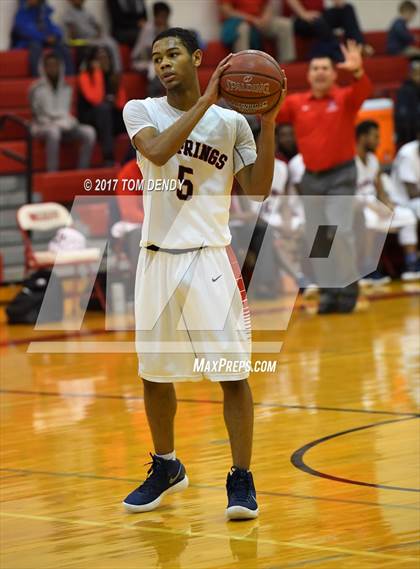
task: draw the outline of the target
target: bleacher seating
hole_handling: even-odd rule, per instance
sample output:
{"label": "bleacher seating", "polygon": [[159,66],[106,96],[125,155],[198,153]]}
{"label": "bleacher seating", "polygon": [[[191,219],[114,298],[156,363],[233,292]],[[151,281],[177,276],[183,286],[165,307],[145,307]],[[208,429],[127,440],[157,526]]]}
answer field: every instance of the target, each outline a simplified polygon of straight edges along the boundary
{"label": "bleacher seating", "polygon": [[[80,170],[72,170],[56,172],[44,172],[35,174],[33,180],[33,190],[42,196],[42,201],[56,201],[71,203],[76,195],[101,197],[108,192],[95,192],[94,188],[88,193],[84,190],[83,183],[85,179],[90,179],[94,185],[96,179],[113,179],[117,178],[118,172],[118,166],[111,168],[107,168]],[[108,195],[113,195],[111,191]]]}
{"label": "bleacher seating", "polygon": [[[31,117],[28,95],[29,88],[33,80],[29,75],[28,55],[26,50],[12,50],[0,53],[0,115],[15,114],[29,121]],[[386,32],[368,32],[365,39],[375,48],[376,55],[365,60],[366,69],[375,86],[375,96],[393,95],[407,75],[408,61],[403,57],[384,56],[386,37]],[[23,172],[24,166],[3,154],[2,149],[6,148],[21,155],[25,153],[24,132],[19,125],[9,123],[0,132],[0,175]],[[121,46],[121,54],[124,68],[123,81],[128,99],[146,97],[147,82],[145,76],[130,70],[130,54],[127,46]],[[207,45],[199,72],[200,88],[205,88],[217,63],[229,52],[219,41],[209,41]],[[307,89],[307,65],[304,61],[284,65],[288,80],[289,92]],[[60,165],[64,171],[75,167],[75,152],[74,144],[62,144]],[[41,141],[35,141],[33,151],[33,164],[35,172],[42,172],[45,168],[45,155],[44,146]],[[121,134],[116,143],[116,159],[121,160],[127,150],[127,137]],[[93,156],[92,167],[100,166],[102,159],[98,144]],[[73,107],[75,112],[77,107],[77,98],[76,78],[71,77],[66,80],[73,85],[75,96]],[[308,42],[298,39],[298,53],[302,56],[308,47]],[[345,84],[351,80],[348,74],[339,73],[339,84]]]}
{"label": "bleacher seating", "polygon": [[[21,140],[0,141],[0,175],[18,174],[26,170],[24,165],[5,155],[2,151],[6,149],[22,156],[26,156],[26,142]],[[75,169],[77,158],[76,143],[70,142],[68,143],[63,143],[60,150],[60,166],[61,170]],[[45,152],[45,146],[41,140],[34,140],[33,147],[32,165],[34,172],[39,172],[45,170],[46,159]],[[115,143],[115,154],[117,162],[121,162],[126,154],[128,146],[128,139],[126,135],[122,134],[117,137]],[[92,158],[92,167],[99,167],[102,162],[101,150],[96,143]]]}
{"label": "bleacher seating", "polygon": [[[60,150],[60,172],[46,172],[45,147],[43,141],[35,140],[32,149],[32,200],[52,201],[71,204],[76,196],[90,196],[89,200],[77,214],[89,228],[91,237],[102,236],[107,233],[110,220],[109,201],[103,199],[104,192],[85,192],[82,182],[86,179],[116,179],[119,167],[102,168],[103,159],[98,143],[93,152],[91,168],[87,170],[75,170],[78,153],[77,143],[63,143]],[[30,187],[22,176],[26,170],[26,164],[16,160],[11,155],[26,158],[27,146],[24,126],[11,121],[5,121],[0,130],[0,174],[4,182],[2,188],[4,192],[2,226],[7,232],[9,245],[4,254],[6,280],[22,279],[22,247],[19,234],[15,226],[15,208],[25,203]],[[28,51],[20,49],[0,52],[0,116],[11,115],[30,122],[32,117],[29,102],[29,89],[34,79],[30,77]],[[385,54],[386,32],[368,32],[365,39],[375,50],[375,56],[365,60],[366,69],[374,84],[374,96],[394,96],[397,89],[407,75],[408,61],[402,57],[391,57]],[[296,63],[284,65],[288,80],[288,88],[291,93],[307,89],[307,65],[305,59],[310,50],[311,41],[296,37],[298,58]],[[145,76],[131,70],[129,48],[124,45],[120,47],[123,68],[122,79],[128,99],[145,98],[147,91],[147,81]],[[218,40],[208,42],[203,57],[202,64],[198,71],[201,90],[205,88],[216,66],[229,52]],[[117,137],[115,145],[115,156],[117,163],[123,160],[129,147],[128,136],[124,134]],[[77,115],[77,77],[69,77],[65,80],[73,86],[73,113]],[[345,84],[351,81],[351,76],[339,72],[339,84]],[[274,56],[274,44],[267,40],[264,50]],[[76,50],[73,50],[74,61],[78,60]],[[4,150],[9,151],[9,156],[4,154]]]}

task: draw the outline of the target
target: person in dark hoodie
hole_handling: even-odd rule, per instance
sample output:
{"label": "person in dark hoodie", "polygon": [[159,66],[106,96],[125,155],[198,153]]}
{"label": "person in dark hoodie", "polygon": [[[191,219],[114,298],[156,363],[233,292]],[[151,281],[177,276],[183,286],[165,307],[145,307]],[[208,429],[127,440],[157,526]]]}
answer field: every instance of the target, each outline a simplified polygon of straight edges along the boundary
{"label": "person in dark hoodie", "polygon": [[107,4],[110,17],[112,31],[112,35],[119,43],[128,44],[131,48],[135,43],[139,33],[147,19],[147,14],[144,0],[107,0]]}
{"label": "person in dark hoodie", "polygon": [[38,76],[38,68],[43,48],[49,48],[64,60],[66,75],[74,75],[74,68],[70,52],[63,42],[63,37],[62,30],[52,20],[53,9],[47,4],[46,0],[20,0],[19,8],[16,14],[12,30],[12,48],[27,48],[29,51],[29,56],[30,70],[33,77]]}
{"label": "person in dark hoodie", "polygon": [[418,125],[420,125],[420,57],[411,61],[409,75],[407,79],[398,90],[396,99],[394,115],[398,146],[401,146],[416,139]]}
{"label": "person in dark hoodie", "polygon": [[417,7],[416,3],[410,0],[404,0],[398,7],[399,13],[399,17],[394,20],[388,32],[387,41],[387,52],[392,55],[406,55],[407,57],[420,56],[420,49],[415,45],[416,41],[415,37],[410,31],[408,27],[409,23],[415,19],[417,12]]}
{"label": "person in dark hoodie", "polygon": [[71,114],[72,94],[72,87],[65,82],[63,65],[58,57],[53,53],[47,53],[43,58],[40,68],[41,78],[30,87],[30,102],[34,119],[31,126],[32,134],[35,138],[43,138],[46,143],[47,171],[55,171],[59,169],[59,152],[61,140],[80,141],[78,169],[89,168],[91,157],[96,138],[95,130],[91,126],[82,124]]}

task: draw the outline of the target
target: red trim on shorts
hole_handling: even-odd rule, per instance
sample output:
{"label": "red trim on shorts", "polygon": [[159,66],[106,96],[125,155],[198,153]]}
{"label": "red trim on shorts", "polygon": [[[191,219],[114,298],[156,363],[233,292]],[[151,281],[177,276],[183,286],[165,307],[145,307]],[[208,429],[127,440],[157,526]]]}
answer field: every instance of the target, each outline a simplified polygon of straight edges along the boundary
{"label": "red trim on shorts", "polygon": [[243,309],[243,314],[245,322],[247,332],[251,335],[251,319],[250,312],[247,295],[242,275],[241,270],[234,251],[230,245],[226,247],[227,253],[232,269],[241,297]]}

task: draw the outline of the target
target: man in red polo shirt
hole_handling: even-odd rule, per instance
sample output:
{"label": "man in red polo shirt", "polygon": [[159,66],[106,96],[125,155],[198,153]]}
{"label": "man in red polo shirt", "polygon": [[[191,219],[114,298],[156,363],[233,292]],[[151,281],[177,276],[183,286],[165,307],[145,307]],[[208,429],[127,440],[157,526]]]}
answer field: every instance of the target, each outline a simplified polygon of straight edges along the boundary
{"label": "man in red polo shirt", "polygon": [[[356,188],[355,144],[354,127],[356,115],[363,102],[371,93],[372,85],[364,71],[360,47],[353,41],[349,41],[346,47],[342,47],[344,61],[337,66],[352,73],[354,77],[353,85],[346,87],[338,87],[335,83],[337,75],[333,62],[327,57],[313,58],[309,64],[308,77],[310,88],[307,92],[288,95],[278,116],[277,122],[293,124],[299,150],[302,154],[306,169],[301,184],[302,195],[312,196],[335,196],[354,195]],[[325,236],[330,246],[335,234],[335,248],[339,253],[334,271],[338,281],[348,281],[348,275],[356,275],[353,230],[353,208],[340,205],[339,200],[326,200],[322,206],[322,214],[325,221],[326,231]],[[321,290],[319,313],[340,312],[351,312],[356,304],[358,292],[357,281],[342,288],[326,288]],[[306,202],[305,212],[308,220],[313,213]],[[320,283],[325,278],[325,274],[316,274]],[[312,256],[322,257],[324,255],[312,252]],[[319,273],[319,264],[313,268]],[[336,225],[341,229],[335,233]]]}

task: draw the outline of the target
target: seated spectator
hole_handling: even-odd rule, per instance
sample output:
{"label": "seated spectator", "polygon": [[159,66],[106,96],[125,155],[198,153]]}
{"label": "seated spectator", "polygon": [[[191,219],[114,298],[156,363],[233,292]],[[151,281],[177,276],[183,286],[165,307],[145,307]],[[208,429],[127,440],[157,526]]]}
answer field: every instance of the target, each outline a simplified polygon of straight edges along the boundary
{"label": "seated spectator", "polygon": [[397,92],[394,115],[397,138],[397,142],[399,146],[416,139],[416,124],[420,124],[420,58],[411,60],[409,76]]}
{"label": "seated spectator", "polygon": [[164,94],[164,89],[160,82],[157,78],[154,70],[154,66],[151,60],[153,39],[160,33],[170,28],[170,22],[169,22],[171,11],[169,6],[164,2],[155,2],[153,5],[153,21],[147,21],[139,32],[137,40],[131,53],[132,68],[137,71],[147,74],[149,82],[148,91],[149,96],[159,96]]}
{"label": "seated spectator", "polygon": [[64,81],[64,70],[61,61],[54,53],[44,55],[43,63],[40,67],[41,78],[32,85],[30,91],[30,100],[33,116],[33,122],[31,126],[33,137],[45,139],[46,143],[47,171],[55,171],[59,169],[59,152],[61,140],[68,141],[75,140],[81,143],[79,152],[78,169],[89,168],[93,148],[96,138],[94,129],[90,126],[80,124],[76,118],[71,114],[72,96],[72,87]]}
{"label": "seated spectator", "polygon": [[417,11],[417,7],[415,3],[410,0],[404,0],[399,6],[399,17],[394,20],[388,32],[387,43],[387,52],[393,55],[397,55],[401,54],[410,57],[420,55],[420,49],[414,45],[416,41],[414,35],[408,30],[408,24],[415,18]]}
{"label": "seated spectator", "polygon": [[392,171],[392,179],[394,183],[395,190],[393,197],[395,203],[409,207],[416,215],[420,220],[420,124],[417,124],[417,139],[402,146],[399,151],[393,164]]}
{"label": "seated spectator", "polygon": [[297,35],[309,38],[316,38],[316,42],[308,55],[309,59],[315,55],[323,55],[331,57],[335,61],[341,60],[342,56],[339,46],[339,41],[335,33],[339,28],[344,34],[344,40],[353,39],[359,44],[363,45],[365,54],[369,55],[373,53],[372,47],[366,44],[353,5],[342,0],[333,0],[333,7],[325,9],[324,0],[285,0],[283,12],[285,16],[294,16],[294,30]]}
{"label": "seated spectator", "polygon": [[107,0],[107,4],[110,18],[112,32],[112,36],[116,39],[118,43],[129,45],[132,48],[135,43],[139,32],[147,20],[147,14],[144,0]]}
{"label": "seated spectator", "polygon": [[95,128],[101,148],[105,165],[110,166],[114,164],[114,137],[118,134],[125,132],[122,116],[122,110],[127,100],[124,88],[118,75],[114,71],[112,60],[107,49],[103,47],[94,48],[83,65],[78,78],[80,95],[79,100],[79,119],[84,123],[90,124]]}
{"label": "seated spectator", "polygon": [[[417,220],[412,210],[408,207],[394,203],[384,187],[380,171],[380,164],[375,154],[380,142],[379,124],[374,121],[364,121],[357,126],[356,130],[357,202],[362,211],[364,218],[365,230],[363,234],[363,258],[362,271],[366,272],[372,265],[373,258],[383,240],[382,233],[393,232],[398,232],[399,242],[404,251],[405,261],[405,270],[401,276],[403,280],[413,280],[420,276],[417,260]],[[389,277],[383,275],[376,269],[360,281],[360,285],[380,285],[390,281]],[[388,210],[378,203],[377,199],[387,206]]]}
{"label": "seated spectator", "polygon": [[64,23],[68,37],[75,45],[86,46],[104,46],[108,48],[112,56],[114,68],[116,73],[122,73],[122,66],[120,52],[118,43],[111,37],[103,32],[101,27],[92,14],[85,10],[83,6],[85,0],[67,0],[70,5],[64,15]]}
{"label": "seated spectator", "polygon": [[275,16],[272,5],[272,0],[256,0],[252,2],[248,0],[219,0],[221,13],[223,20],[221,35],[221,40],[227,47],[235,52],[248,49],[262,49],[262,38],[271,38],[276,41],[276,51],[277,59],[282,62],[289,62],[296,59],[295,43],[292,23],[290,18]]}
{"label": "seated spectator", "polygon": [[20,0],[19,8],[16,14],[12,30],[12,48],[27,48],[29,51],[29,62],[31,75],[35,77],[39,75],[38,67],[42,54],[43,48],[49,48],[62,58],[65,64],[65,70],[67,75],[73,75],[74,68],[70,52],[63,43],[63,35],[61,29],[52,21],[51,17],[53,10],[45,0]]}

